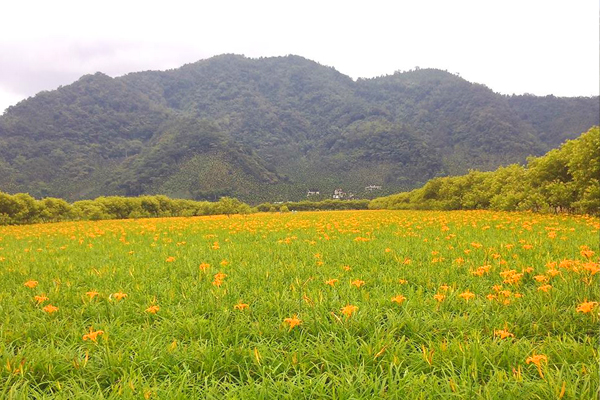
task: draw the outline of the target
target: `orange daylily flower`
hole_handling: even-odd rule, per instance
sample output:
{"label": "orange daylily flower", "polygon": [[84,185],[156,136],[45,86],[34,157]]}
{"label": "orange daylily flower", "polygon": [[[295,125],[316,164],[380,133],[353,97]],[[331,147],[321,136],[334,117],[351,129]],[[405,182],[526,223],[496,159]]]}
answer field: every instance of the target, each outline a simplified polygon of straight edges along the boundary
{"label": "orange daylily flower", "polygon": [[547,355],[537,354],[534,353],[534,354],[526,359],[526,362],[527,364],[534,363],[534,364],[539,366],[542,362],[547,362]]}
{"label": "orange daylily flower", "polygon": [[149,307],[148,307],[145,311],[149,313],[156,314],[160,309],[161,308],[157,305],[153,305]]}
{"label": "orange daylily flower", "polygon": [[55,306],[51,305],[48,305],[44,307],[43,310],[44,311],[50,314],[51,314],[58,311],[59,308]]}
{"label": "orange daylily flower", "polygon": [[352,285],[357,286],[355,287],[360,288],[363,284],[364,286],[365,282],[359,279],[355,279],[357,280],[352,281],[351,284]]}
{"label": "orange daylily flower", "polygon": [[113,297],[118,301],[119,301],[127,297],[127,294],[121,292],[117,292],[110,295]]}
{"label": "orange daylily flower", "polygon": [[398,295],[396,296],[391,298],[392,303],[393,302],[396,302],[398,304],[402,304],[406,299],[406,297],[402,295]]}
{"label": "orange daylily flower", "polygon": [[325,280],[325,284],[329,285],[333,287],[334,286],[337,281],[338,283],[338,279],[331,279],[326,281]]}
{"label": "orange daylily flower", "polygon": [[545,285],[538,287],[538,291],[542,291],[547,292],[552,288],[552,285],[546,284],[548,285]]}
{"label": "orange daylily flower", "polygon": [[399,279],[399,283],[402,284],[407,284],[408,282],[407,280],[403,279]]}
{"label": "orange daylily flower", "polygon": [[221,272],[218,272],[218,273],[214,275],[214,280],[212,283],[214,286],[219,287],[222,285],[223,281],[227,276],[228,275]]}
{"label": "orange daylily flower", "polygon": [[446,296],[443,294],[436,294],[432,297],[435,297],[433,298],[439,302],[442,302],[445,298]]}
{"label": "orange daylily flower", "polygon": [[599,272],[600,272],[600,264],[592,262],[589,262],[582,264],[583,269],[587,271],[592,275],[594,275]]}
{"label": "orange daylily flower", "polygon": [[86,294],[90,299],[91,300],[95,297],[99,295],[99,293],[95,291],[89,291],[87,292],[86,293]]}
{"label": "orange daylily flower", "polygon": [[177,259],[174,258],[176,257],[171,256],[167,257],[165,261],[168,262],[173,262]]}
{"label": "orange daylily flower", "polygon": [[239,303],[235,305],[234,304],[234,309],[239,310],[243,310],[249,308],[249,305],[245,303]]}
{"label": "orange daylily flower", "polygon": [[534,354],[526,359],[526,363],[528,364],[532,363],[536,365],[539,374],[541,378],[543,378],[543,374],[541,368],[541,364],[542,362],[546,362],[546,364],[548,360],[546,355],[538,354]]}
{"label": "orange daylily flower", "polygon": [[462,292],[464,293],[459,294],[459,297],[463,298],[466,302],[467,301],[470,299],[475,297],[475,294],[467,290],[468,291]]}
{"label": "orange daylily flower", "polygon": [[586,248],[586,249],[581,250],[580,254],[584,257],[589,259],[590,258],[595,254],[595,252],[591,250]]}
{"label": "orange daylily flower", "polygon": [[34,298],[38,305],[46,301],[50,299],[44,295],[35,295]]}
{"label": "orange daylily flower", "polygon": [[207,263],[202,263],[199,265],[199,269],[204,272],[205,271],[211,266]]}
{"label": "orange daylily flower", "polygon": [[32,280],[30,280],[26,282],[25,281],[24,286],[25,286],[29,288],[34,288],[38,285],[38,281]]}
{"label": "orange daylily flower", "polygon": [[298,316],[296,315],[295,315],[291,318],[285,318],[283,322],[289,325],[289,328],[290,332],[295,326],[298,326],[302,324],[302,321],[296,317]]}
{"label": "orange daylily flower", "polygon": [[499,336],[501,339],[505,339],[509,337],[514,337],[514,334],[504,329],[505,330],[495,330],[494,333],[495,336]]}
{"label": "orange daylily flower", "polygon": [[97,336],[104,334],[104,331],[101,330],[95,331],[90,327],[89,333],[83,335],[83,339],[84,341],[89,340],[96,342],[97,340]]}
{"label": "orange daylily flower", "polygon": [[358,310],[358,307],[353,305],[346,305],[345,307],[341,308],[341,313],[345,315],[348,318],[354,313]]}
{"label": "orange daylily flower", "polygon": [[579,305],[576,310],[577,312],[588,313],[592,311],[596,306],[598,303],[599,302],[592,301],[590,302],[584,302]]}

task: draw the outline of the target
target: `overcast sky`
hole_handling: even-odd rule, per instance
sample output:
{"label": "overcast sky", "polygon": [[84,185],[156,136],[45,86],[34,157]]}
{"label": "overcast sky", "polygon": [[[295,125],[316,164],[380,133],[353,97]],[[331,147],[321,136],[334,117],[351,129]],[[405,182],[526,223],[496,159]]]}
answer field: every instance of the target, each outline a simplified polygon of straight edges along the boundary
{"label": "overcast sky", "polygon": [[7,107],[40,91],[53,89],[73,82],[82,75],[99,71],[115,77],[133,71],[168,69],[223,53],[235,53],[253,57],[297,54],[334,68],[354,78],[379,76],[420,66],[446,69],[471,81],[485,84],[496,92],[511,94],[532,93],[537,95],[586,96],[599,94],[600,47],[599,30],[600,3],[596,0],[539,0],[465,1],[458,0],[364,1],[222,1],[94,1],[20,1],[4,1],[0,16],[0,113]]}

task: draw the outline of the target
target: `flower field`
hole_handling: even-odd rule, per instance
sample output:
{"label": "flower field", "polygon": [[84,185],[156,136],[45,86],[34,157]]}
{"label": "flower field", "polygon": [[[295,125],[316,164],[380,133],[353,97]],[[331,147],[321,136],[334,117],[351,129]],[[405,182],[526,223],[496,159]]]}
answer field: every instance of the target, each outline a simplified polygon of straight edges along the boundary
{"label": "flower field", "polygon": [[432,212],[420,211],[339,211],[65,223],[0,227],[0,398],[344,398],[380,398],[589,399],[598,398],[599,376],[598,332],[600,307],[599,220],[591,217],[479,211]]}

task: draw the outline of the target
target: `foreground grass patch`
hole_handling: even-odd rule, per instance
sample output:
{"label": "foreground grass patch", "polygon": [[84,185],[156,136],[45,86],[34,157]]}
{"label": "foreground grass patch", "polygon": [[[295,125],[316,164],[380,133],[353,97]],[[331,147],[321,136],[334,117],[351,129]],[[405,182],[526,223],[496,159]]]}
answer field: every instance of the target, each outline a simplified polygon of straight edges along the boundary
{"label": "foreground grass patch", "polygon": [[107,397],[164,398],[516,398],[595,398],[598,394],[598,312],[599,308],[598,219],[522,213],[356,211],[85,222],[0,228],[0,398],[90,398]]}

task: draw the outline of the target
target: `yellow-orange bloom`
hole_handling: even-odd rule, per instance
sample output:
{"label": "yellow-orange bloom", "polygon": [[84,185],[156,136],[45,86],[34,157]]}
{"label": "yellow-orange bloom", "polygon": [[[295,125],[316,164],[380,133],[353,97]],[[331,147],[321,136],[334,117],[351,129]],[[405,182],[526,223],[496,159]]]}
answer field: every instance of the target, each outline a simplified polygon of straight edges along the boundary
{"label": "yellow-orange bloom", "polygon": [[346,305],[345,307],[341,308],[341,313],[345,315],[348,318],[354,313],[358,310],[358,307],[353,305]]}
{"label": "yellow-orange bloom", "polygon": [[467,291],[464,292],[458,295],[466,301],[468,301],[470,299],[475,297],[475,294],[467,290]]}
{"label": "yellow-orange bloom", "polygon": [[207,263],[202,263],[199,265],[199,269],[204,272],[205,271],[211,266]]}
{"label": "yellow-orange bloom", "polygon": [[87,292],[86,293],[86,294],[90,299],[91,300],[95,297],[99,295],[99,293],[95,291],[89,291]]}
{"label": "yellow-orange bloom", "polygon": [[224,280],[227,276],[228,275],[221,272],[218,272],[218,273],[214,275],[214,279],[217,280]]}
{"label": "yellow-orange bloom", "polygon": [[548,285],[545,285],[538,287],[538,291],[542,291],[547,292],[552,288],[552,285],[546,284]]}
{"label": "yellow-orange bloom", "polygon": [[529,357],[526,359],[526,363],[528,364],[532,363],[539,367],[542,362],[548,362],[547,357],[546,355],[538,354],[533,354],[533,355]]}
{"label": "yellow-orange bloom", "polygon": [[153,305],[149,307],[148,307],[145,311],[149,313],[156,314],[160,309],[161,308],[157,305]]}
{"label": "yellow-orange bloom", "polygon": [[364,286],[365,282],[359,279],[355,279],[357,280],[352,281],[351,284],[352,285],[357,286],[355,287],[360,288],[363,284]]}
{"label": "yellow-orange bloom", "polygon": [[406,297],[402,295],[398,295],[396,296],[391,298],[392,303],[393,302],[396,302],[398,304],[402,304],[406,299]]}
{"label": "yellow-orange bloom", "polygon": [[112,296],[113,297],[117,300],[119,301],[127,297],[127,294],[120,292],[115,292],[117,293],[113,293]]}
{"label": "yellow-orange bloom", "polygon": [[289,329],[290,331],[296,326],[297,326],[301,325],[302,321],[296,317],[298,316],[296,315],[295,315],[291,318],[285,318],[283,322],[289,325]]}
{"label": "yellow-orange bloom", "polygon": [[337,281],[338,283],[338,279],[331,279],[326,281],[325,280],[325,284],[329,285],[333,287],[334,286]]}
{"label": "yellow-orange bloom", "polygon": [[38,285],[38,281],[32,280],[30,280],[26,282],[25,281],[24,286],[25,286],[29,288],[34,288]]}
{"label": "yellow-orange bloom", "polygon": [[514,334],[513,334],[506,330],[495,330],[494,333],[495,336],[499,336],[501,339],[505,339],[509,337],[514,337]]}
{"label": "yellow-orange bloom", "polygon": [[599,302],[592,301],[590,302],[584,302],[579,305],[576,310],[577,312],[588,313],[592,311],[596,306],[598,303]]}
{"label": "yellow-orange bloom", "polygon": [[44,295],[37,295],[33,297],[38,304],[44,303],[42,302],[49,300],[47,299],[49,298]]}
{"label": "yellow-orange bloom", "polygon": [[593,251],[589,249],[585,249],[581,250],[580,254],[584,257],[589,259],[590,258],[595,254],[594,251]]}
{"label": "yellow-orange bloom", "polygon": [[48,305],[44,307],[43,310],[44,311],[50,314],[51,314],[58,311],[58,307],[52,305]]}
{"label": "yellow-orange bloom", "polygon": [[88,334],[84,334],[83,337],[83,339],[84,341],[89,340],[96,342],[97,340],[97,336],[104,334],[104,331],[101,330],[95,331],[94,332],[90,326],[90,330]]}
{"label": "yellow-orange bloom", "polygon": [[239,310],[243,310],[249,308],[249,305],[245,303],[239,303],[235,305],[234,304],[234,309]]}
{"label": "yellow-orange bloom", "polygon": [[406,284],[409,282],[405,279],[399,279],[399,283],[402,284]]}
{"label": "yellow-orange bloom", "polygon": [[432,297],[435,297],[433,298],[439,302],[441,302],[445,299],[445,295],[443,294],[436,294]]}

